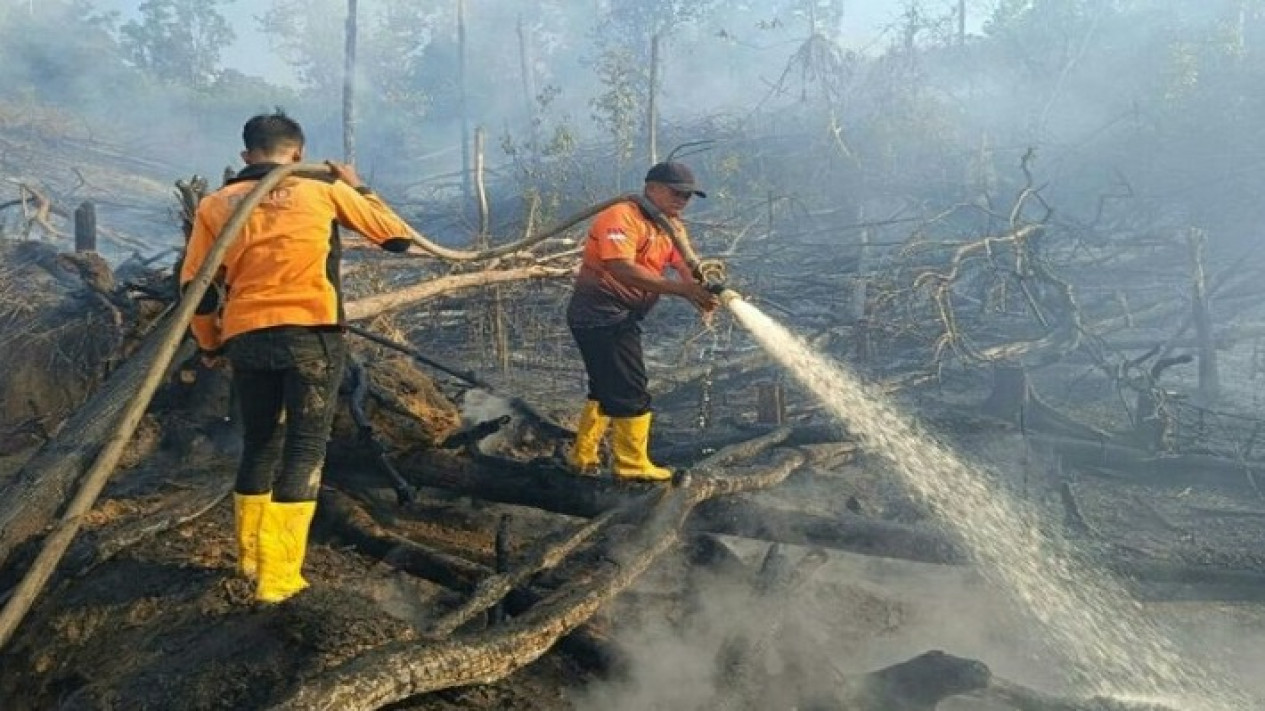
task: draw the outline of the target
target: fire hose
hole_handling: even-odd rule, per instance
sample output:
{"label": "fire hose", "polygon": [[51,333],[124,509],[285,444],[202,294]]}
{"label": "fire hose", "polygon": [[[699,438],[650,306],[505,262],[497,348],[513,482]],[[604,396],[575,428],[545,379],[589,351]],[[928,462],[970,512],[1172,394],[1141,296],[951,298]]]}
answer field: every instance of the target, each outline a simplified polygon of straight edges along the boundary
{"label": "fire hose", "polygon": [[726,265],[719,260],[699,257],[692,244],[685,235],[677,231],[672,223],[656,206],[643,196],[635,194],[619,198],[633,201],[661,228],[667,233],[696,279],[709,291],[720,298],[723,304],[742,297],[727,285],[728,278]]}
{"label": "fire hose", "polygon": [[596,204],[576,213],[549,229],[526,237],[519,241],[479,251],[457,250],[438,245],[414,231],[409,236],[412,242],[421,250],[442,259],[459,262],[485,261],[521,251],[560,234],[616,204],[630,201],[636,204],[667,233],[698,281],[725,301],[740,296],[727,287],[727,269],[720,260],[700,258],[690,242],[683,234],[679,233],[662,212],[640,193],[626,193]]}
{"label": "fire hose", "polygon": [[[160,326],[149,336],[156,341],[153,353],[133,396],[118,415],[118,424],[80,480],[79,488],[45,538],[38,554],[0,612],[0,650],[6,645],[52,575],[117,466],[186,334],[195,310],[210,287],[229,249],[235,244],[250,214],[281,181],[298,173],[328,175],[331,168],[327,164],[297,163],[277,167],[262,178],[241,201],[221,230],[198,271]],[[459,262],[482,261],[518,252],[560,234],[616,203],[634,200],[664,227],[699,280],[718,292],[723,301],[731,291],[724,287],[724,268],[720,263],[699,259],[689,244],[653,206],[637,194],[625,194],[589,207],[550,229],[527,237],[520,241],[481,251],[454,250],[436,244],[414,231],[408,236],[419,249],[441,259]]]}
{"label": "fire hose", "polygon": [[627,193],[596,204],[576,213],[549,229],[526,237],[516,242],[480,251],[456,250],[438,245],[414,231],[409,237],[418,248],[432,255],[446,260],[459,262],[482,261],[518,252],[562,233],[608,208],[622,202],[634,202],[660,227],[667,233],[697,280],[725,303],[741,296],[727,286],[727,269],[720,260],[700,258],[688,239],[678,231],[660,210],[641,194]]}
{"label": "fire hose", "polygon": [[205,294],[230,248],[236,241],[251,212],[284,179],[298,172],[329,174],[328,165],[299,163],[278,167],[264,176],[239,204],[221,231],[201,267],[163,325],[150,336],[158,341],[154,353],[136,392],[118,416],[118,425],[83,476],[78,490],[51,531],[45,538],[40,551],[0,613],[0,649],[6,645],[53,573],[117,466],[185,335],[196,308]]}
{"label": "fire hose", "polygon": [[441,259],[457,262],[483,261],[508,255],[521,251],[560,234],[616,204],[630,200],[640,200],[641,196],[633,194],[626,194],[598,203],[575,214],[547,230],[526,237],[519,241],[479,251],[459,250],[449,248],[436,244],[414,231],[408,236],[419,249]]}

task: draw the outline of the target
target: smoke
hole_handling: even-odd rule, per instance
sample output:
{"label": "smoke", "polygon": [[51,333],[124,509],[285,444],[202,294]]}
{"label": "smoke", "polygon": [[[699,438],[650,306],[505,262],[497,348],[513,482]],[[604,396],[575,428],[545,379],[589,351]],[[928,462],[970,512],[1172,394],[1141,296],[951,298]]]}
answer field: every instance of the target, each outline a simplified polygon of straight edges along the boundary
{"label": "smoke", "polygon": [[[481,389],[469,389],[463,394],[458,405],[464,426],[469,427],[501,418],[514,416],[514,411],[506,398]],[[488,452],[508,447],[513,444],[513,435],[518,423],[512,420],[506,425],[480,441],[480,446]]]}
{"label": "smoke", "polygon": [[[1047,690],[1067,690],[1065,671],[1051,663],[1047,644],[1026,626],[1021,612],[1012,609],[1007,598],[970,570],[833,553],[808,583],[787,594],[761,595],[753,584],[767,545],[738,539],[724,539],[753,572],[741,577],[688,573],[678,561],[662,561],[650,579],[641,581],[629,594],[632,601],[616,601],[608,614],[629,667],[623,678],[595,682],[569,695],[577,711],[640,711],[646,709],[777,708],[812,699],[837,699],[849,679],[935,649],[984,661],[997,674]],[[785,553],[793,564],[806,554],[806,550],[788,546]]]}
{"label": "smoke", "polygon": [[[712,141],[686,150],[713,196],[692,209],[701,243],[744,235],[767,232],[770,257],[784,244],[816,244],[827,258],[852,248],[863,223],[872,245],[897,244],[909,237],[911,221],[954,210],[952,218],[921,226],[927,240],[956,241],[1001,231],[1050,207],[1048,243],[1081,252],[1155,242],[1193,227],[1207,230],[1213,270],[1255,250],[1262,212],[1265,100],[1265,20],[1248,2],[1172,0],[1137,2],[968,2],[967,37],[956,35],[956,2],[888,0],[861,3],[722,0],[713,13],[674,26],[662,40],[657,102],[660,158],[682,143]],[[470,148],[465,129],[486,128],[493,209],[509,212],[528,188],[545,194],[542,211],[556,217],[587,198],[603,199],[638,182],[649,156],[645,86],[649,36],[603,28],[601,12],[613,3],[509,0],[467,3],[465,61],[458,52],[455,4],[381,1],[362,5],[357,118],[359,168],[386,197],[432,200],[460,197]],[[132,219],[136,234],[175,233],[167,185],[194,172],[213,177],[237,160],[241,123],[252,114],[281,105],[306,125],[311,158],[342,156],[341,94],[343,1],[221,3],[239,41],[225,50],[218,83],[196,91],[149,77],[118,51],[118,27],[135,16],[138,2],[44,0],[0,4],[0,172],[4,178],[35,176],[61,193],[146,202]],[[1000,671],[1058,687],[1060,671],[1040,662],[1044,651],[981,582],[968,573],[836,556],[821,574],[822,588],[786,612],[789,622],[807,628],[801,654],[860,670],[902,659],[932,647],[982,658]],[[691,707],[717,695],[715,656],[731,636],[760,636],[762,622],[780,612],[751,601],[749,580],[713,580],[698,589],[700,611],[684,628],[676,618],[648,619],[625,630],[636,673],[628,684],[589,689],[589,708]],[[602,55],[616,46],[630,47],[636,81],[611,98],[631,124],[631,146],[618,145],[593,105],[614,89],[594,72]],[[1229,612],[1194,631],[1194,645],[1234,647],[1243,661],[1256,658],[1262,634],[1233,623]],[[471,425],[510,413],[505,399],[471,390],[461,404]],[[285,33],[267,33],[261,18],[277,8],[293,8]],[[1119,291],[1156,286],[1150,271],[1133,283],[1090,284]],[[90,149],[97,151],[117,169],[109,174],[84,165]],[[439,213],[424,209],[419,227],[428,231]],[[876,245],[876,263],[893,254]]]}
{"label": "smoke", "polygon": [[514,414],[509,401],[504,397],[479,389],[470,389],[465,392],[461,399],[460,410],[464,422],[468,424],[476,424]]}
{"label": "smoke", "polygon": [[[644,709],[785,708],[807,696],[828,699],[843,686],[844,679],[895,664],[933,649],[985,662],[996,676],[1053,694],[1085,698],[1092,693],[1060,655],[1065,652],[1035,626],[1028,611],[1016,605],[1014,597],[973,568],[934,565],[830,551],[828,560],[807,582],[790,593],[761,597],[754,582],[768,543],[724,537],[723,542],[740,557],[749,573],[740,575],[699,572],[679,558],[667,557],[605,613],[629,666],[622,678],[596,681],[568,695],[577,711],[639,711]],[[1185,656],[1234,680],[1258,698],[1265,691],[1253,665],[1265,643],[1265,628],[1256,605],[1148,604],[1148,608],[1174,626]],[[885,466],[862,462],[835,474],[850,487],[869,487],[892,476]],[[1009,437],[996,443],[978,442],[999,458],[989,460],[993,466],[1022,465],[1031,457]],[[962,696],[941,704],[946,711],[1007,709]],[[739,649],[763,648],[761,653],[745,657],[746,667],[726,676],[726,664],[737,641]],[[805,548],[785,547],[792,565],[808,552]]]}
{"label": "smoke", "polygon": [[[1035,148],[1033,170],[1060,214],[1079,220],[1145,220],[1144,230],[1184,221],[1232,238],[1247,233],[1261,218],[1253,156],[1265,150],[1254,129],[1262,109],[1239,89],[1254,85],[1262,19],[1228,2],[1111,4],[968,2],[965,44],[957,48],[957,2],[726,2],[699,16],[688,13],[661,38],[658,84],[659,155],[699,138],[717,140],[693,158],[720,197],[733,199],[774,190],[816,205],[875,202],[888,196],[853,188],[859,178],[944,201],[945,170],[978,176],[960,187],[968,199],[1002,201],[1020,185],[1019,157]],[[594,164],[582,178],[600,194],[634,184],[648,160],[645,87],[635,82],[631,96],[614,96],[595,71],[606,51],[626,46],[637,65],[622,68],[648,81],[650,38],[628,28],[611,29],[600,13],[612,4],[551,2],[466,3],[464,59],[459,53],[455,4],[361,3],[357,106],[357,161],[388,195],[451,196],[461,190],[473,127],[487,130],[492,193],[516,192],[579,161]],[[307,126],[312,157],[341,157],[342,33],[346,2],[218,3],[238,41],[223,49],[218,83],[196,91],[160,82],[131,64],[119,47],[120,25],[137,18],[136,4],[120,1],[53,0],[0,11],[0,97],[7,102],[52,102],[93,137],[207,176],[236,163],[240,125],[251,114],[282,105]],[[623,147],[598,118],[600,105],[617,106],[634,128],[633,145]],[[813,152],[823,163],[799,174],[780,140]],[[500,151],[502,144],[539,150],[532,160]],[[581,145],[599,145],[596,156],[579,155]]]}

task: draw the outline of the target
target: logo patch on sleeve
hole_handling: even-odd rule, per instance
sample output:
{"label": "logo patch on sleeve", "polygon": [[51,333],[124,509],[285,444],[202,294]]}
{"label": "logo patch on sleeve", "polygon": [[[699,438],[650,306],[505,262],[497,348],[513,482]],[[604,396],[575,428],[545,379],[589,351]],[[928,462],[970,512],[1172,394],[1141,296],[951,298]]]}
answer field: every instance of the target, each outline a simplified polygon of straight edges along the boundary
{"label": "logo patch on sleeve", "polygon": [[622,242],[628,239],[626,232],[621,228],[611,228],[606,231],[606,239],[617,242]]}

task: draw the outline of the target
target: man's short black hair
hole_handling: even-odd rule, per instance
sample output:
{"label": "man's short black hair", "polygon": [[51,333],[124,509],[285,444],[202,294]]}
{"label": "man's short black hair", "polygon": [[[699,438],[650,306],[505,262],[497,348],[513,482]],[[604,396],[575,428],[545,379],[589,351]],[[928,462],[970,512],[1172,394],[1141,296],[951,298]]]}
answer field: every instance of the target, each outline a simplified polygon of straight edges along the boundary
{"label": "man's short black hair", "polygon": [[243,142],[247,151],[257,151],[264,154],[272,154],[287,144],[304,145],[305,139],[300,124],[286,115],[279,107],[274,113],[257,115],[248,120],[243,128]]}

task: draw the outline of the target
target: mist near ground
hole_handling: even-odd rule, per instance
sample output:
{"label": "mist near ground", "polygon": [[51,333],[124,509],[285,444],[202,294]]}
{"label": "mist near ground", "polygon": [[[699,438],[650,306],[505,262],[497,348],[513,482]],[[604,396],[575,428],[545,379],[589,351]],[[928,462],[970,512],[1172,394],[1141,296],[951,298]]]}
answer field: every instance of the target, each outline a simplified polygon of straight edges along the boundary
{"label": "mist near ground", "polygon": [[[360,1],[355,113],[356,163],[364,175],[422,230],[458,244],[471,238],[470,167],[475,133],[486,132],[489,188],[497,233],[514,234],[524,219],[526,195],[538,197],[545,221],[637,186],[650,161],[673,154],[694,165],[711,196],[690,209],[698,237],[709,253],[743,254],[750,234],[772,243],[817,246],[826,255],[855,252],[863,237],[880,251],[920,231],[930,240],[1003,232],[1028,220],[1043,219],[1071,253],[1124,246],[1161,251],[1171,238],[1194,231],[1207,236],[1210,263],[1224,265],[1259,258],[1265,174],[1265,5],[1254,0],[999,0],[992,2],[793,0],[653,0],[408,2]],[[194,173],[211,176],[236,163],[242,121],[281,105],[307,127],[311,158],[342,158],[345,0],[151,0],[135,3],[43,0],[0,5],[0,173],[31,175],[14,147],[39,145],[72,153],[81,145],[109,146],[160,184]],[[1060,680],[1013,619],[1000,626],[991,594],[970,573],[864,563],[842,558],[832,564],[825,581],[873,604],[878,645],[820,649],[856,669],[888,664],[932,646],[980,657],[1005,673],[1056,689]],[[711,656],[747,603],[743,592],[723,585],[710,594],[713,628],[688,639],[667,622],[648,622],[630,643],[645,672],[634,686],[590,689],[592,707],[645,708],[648,703],[688,705],[717,691],[706,682]],[[1230,612],[1192,631],[1194,649],[1232,648],[1230,664],[1259,648],[1260,630],[1236,628]],[[1173,273],[1138,273],[1136,284],[1086,284],[1080,294],[1099,295],[1127,288],[1173,291],[1185,284],[1187,263],[1173,256]],[[932,581],[935,593],[902,605],[875,601]],[[175,221],[126,226],[155,240],[175,237]],[[674,687],[661,684],[668,672],[689,679]],[[149,189],[156,206],[170,199],[163,190]],[[745,279],[794,279],[751,271]],[[810,608],[807,621],[832,610]]]}
{"label": "mist near ground", "polygon": [[[737,581],[715,581],[696,590],[701,610],[684,625],[671,618],[639,619],[637,631],[619,637],[619,647],[630,656],[631,673],[624,679],[596,683],[567,695],[579,711],[707,708],[730,689],[716,661],[733,640],[763,640],[770,646],[759,660],[775,672],[795,665],[838,669],[839,679],[898,664],[931,649],[985,661],[996,676],[1071,697],[1087,697],[1089,690],[1071,681],[1075,672],[1060,664],[1057,650],[1050,649],[1010,597],[971,571],[834,553],[808,586],[791,597],[754,601],[748,587]],[[1252,663],[1265,645],[1263,621],[1242,607],[1176,605],[1155,614],[1178,629],[1177,638],[1186,653],[1259,700],[1265,691]],[[946,711],[1012,708],[969,698],[954,698],[939,705]],[[736,539],[730,542],[752,566],[758,568],[764,549]],[[794,698],[800,689],[782,689],[783,698]],[[804,551],[791,549],[787,554],[796,561]]]}

